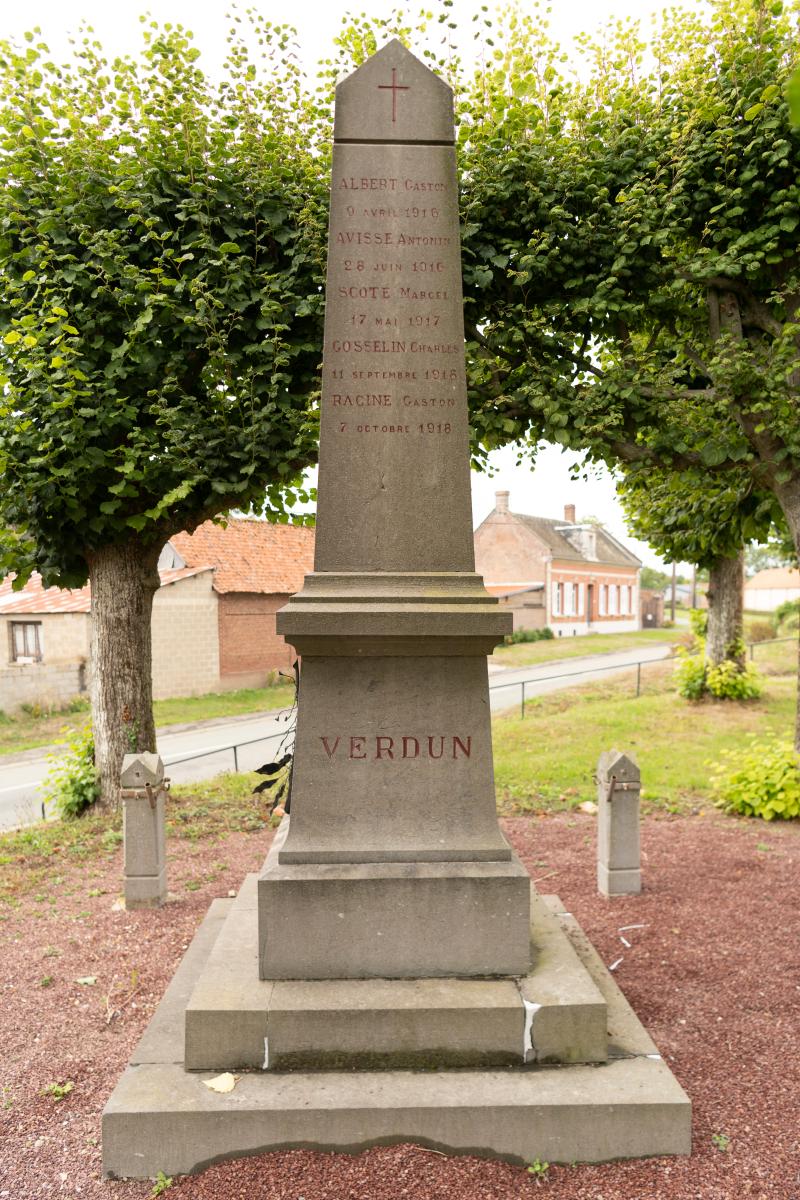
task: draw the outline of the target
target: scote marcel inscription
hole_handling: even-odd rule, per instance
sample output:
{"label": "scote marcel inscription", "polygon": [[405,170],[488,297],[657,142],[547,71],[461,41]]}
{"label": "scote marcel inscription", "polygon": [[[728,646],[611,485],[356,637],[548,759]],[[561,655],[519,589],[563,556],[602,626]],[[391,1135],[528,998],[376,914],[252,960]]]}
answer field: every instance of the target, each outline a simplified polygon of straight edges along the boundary
{"label": "scote marcel inscription", "polygon": [[[323,362],[315,570],[278,618],[278,628],[303,657],[290,816],[277,839],[259,883],[260,959],[264,978],[331,976],[332,946],[348,946],[336,970],[341,977],[518,974],[529,962],[529,880],[498,828],[494,798],[486,657],[510,626],[474,571],[457,189],[451,92],[442,82],[395,41],[342,83],[337,91]],[[419,924],[420,950],[409,958],[407,929]],[[319,956],[309,951],[309,929],[320,944]]]}

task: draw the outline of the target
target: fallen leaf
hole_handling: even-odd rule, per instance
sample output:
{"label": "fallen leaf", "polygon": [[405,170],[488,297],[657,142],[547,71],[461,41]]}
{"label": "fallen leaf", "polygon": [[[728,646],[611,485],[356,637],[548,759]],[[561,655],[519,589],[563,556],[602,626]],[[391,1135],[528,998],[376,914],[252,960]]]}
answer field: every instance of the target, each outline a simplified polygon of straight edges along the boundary
{"label": "fallen leaf", "polygon": [[209,1080],[203,1081],[206,1087],[215,1092],[223,1094],[231,1092],[234,1088],[236,1083],[240,1077],[227,1072]]}
{"label": "fallen leaf", "polygon": [[598,812],[597,804],[592,801],[585,801],[578,806],[579,810],[588,814],[594,814]]}
{"label": "fallen leaf", "polygon": [[94,986],[97,981],[97,976],[86,976],[84,977],[80,977],[75,980],[77,984],[85,986]]}

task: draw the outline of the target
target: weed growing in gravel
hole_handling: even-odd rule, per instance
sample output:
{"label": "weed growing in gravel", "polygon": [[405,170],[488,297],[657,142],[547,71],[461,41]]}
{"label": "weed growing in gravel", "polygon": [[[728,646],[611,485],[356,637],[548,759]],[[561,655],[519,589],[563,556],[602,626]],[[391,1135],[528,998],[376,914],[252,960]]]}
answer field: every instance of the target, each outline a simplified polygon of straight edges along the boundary
{"label": "weed growing in gravel", "polygon": [[527,1165],[527,1172],[535,1177],[538,1183],[543,1182],[547,1179],[550,1165],[549,1162],[543,1161],[537,1157],[532,1162]]}
{"label": "weed growing in gravel", "polygon": [[730,1136],[721,1132],[719,1133],[713,1133],[711,1137],[712,1144],[721,1152],[726,1152],[730,1144]]}
{"label": "weed growing in gravel", "polygon": [[45,975],[40,981],[40,987],[45,988],[50,987],[54,981],[54,976],[50,975]]}
{"label": "weed growing in gravel", "polygon": [[56,1102],[60,1101],[67,1097],[75,1087],[73,1081],[66,1081],[62,1083],[55,1082],[47,1085],[42,1091],[41,1095],[49,1096]]}
{"label": "weed growing in gravel", "polygon": [[153,1188],[150,1194],[149,1200],[155,1200],[172,1186],[173,1181],[172,1177],[168,1177],[160,1170],[155,1179]]}

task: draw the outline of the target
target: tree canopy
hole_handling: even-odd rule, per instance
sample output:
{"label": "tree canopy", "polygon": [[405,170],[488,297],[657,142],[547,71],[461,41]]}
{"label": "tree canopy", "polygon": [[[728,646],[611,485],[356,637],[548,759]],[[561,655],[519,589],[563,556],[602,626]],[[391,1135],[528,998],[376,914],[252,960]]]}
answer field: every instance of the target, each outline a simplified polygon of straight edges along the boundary
{"label": "tree canopy", "polygon": [[280,515],[287,492],[316,453],[313,408],[321,341],[320,249],[325,200],[324,181],[295,131],[301,88],[283,29],[263,28],[268,68],[258,73],[238,43],[232,42],[226,77],[218,87],[204,77],[189,39],[180,28],[145,26],[143,55],[109,62],[87,33],[71,66],[56,66],[42,42],[0,47],[0,468],[6,485],[0,498],[0,521],[18,532],[4,563],[24,577],[35,567],[48,583],[79,584],[87,578],[87,554],[97,547],[135,537],[148,544],[235,506],[263,505]]}

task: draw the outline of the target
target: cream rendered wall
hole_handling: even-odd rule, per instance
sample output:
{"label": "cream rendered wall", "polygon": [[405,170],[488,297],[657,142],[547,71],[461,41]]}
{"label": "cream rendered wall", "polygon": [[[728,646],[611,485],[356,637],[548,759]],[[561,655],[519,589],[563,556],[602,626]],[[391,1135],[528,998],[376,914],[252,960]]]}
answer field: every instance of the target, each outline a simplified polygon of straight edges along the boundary
{"label": "cream rendered wall", "polygon": [[218,611],[218,598],[213,589],[213,571],[209,570],[161,587],[154,599],[152,625],[153,681],[154,699],[203,694],[220,690]]}
{"label": "cream rendered wall", "polygon": [[[38,704],[46,708],[59,708],[86,691],[90,620],[88,613],[54,613],[50,614],[6,614],[0,618],[0,710],[11,713],[24,704]],[[10,624],[17,621],[39,623],[43,657],[41,662],[21,663],[10,662]]]}

